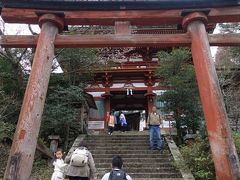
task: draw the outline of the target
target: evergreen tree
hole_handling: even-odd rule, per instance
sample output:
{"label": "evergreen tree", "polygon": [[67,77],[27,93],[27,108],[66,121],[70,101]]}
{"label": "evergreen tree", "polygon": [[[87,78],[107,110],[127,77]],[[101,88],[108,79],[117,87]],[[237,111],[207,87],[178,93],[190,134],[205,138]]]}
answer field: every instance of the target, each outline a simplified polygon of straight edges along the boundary
{"label": "evergreen tree", "polygon": [[160,67],[157,72],[157,75],[161,77],[163,80],[160,85],[168,86],[169,88],[163,95],[159,97],[161,101],[165,102],[166,106],[165,109],[167,112],[174,111],[174,118],[176,121],[176,126],[178,134],[180,144],[182,140],[181,126],[185,124],[190,132],[194,133],[198,130],[202,119],[202,113],[198,91],[198,88],[195,75],[194,67],[191,58],[191,54],[189,50],[181,48],[179,49],[174,49],[170,52],[162,51],[158,53],[159,63],[160,61]]}

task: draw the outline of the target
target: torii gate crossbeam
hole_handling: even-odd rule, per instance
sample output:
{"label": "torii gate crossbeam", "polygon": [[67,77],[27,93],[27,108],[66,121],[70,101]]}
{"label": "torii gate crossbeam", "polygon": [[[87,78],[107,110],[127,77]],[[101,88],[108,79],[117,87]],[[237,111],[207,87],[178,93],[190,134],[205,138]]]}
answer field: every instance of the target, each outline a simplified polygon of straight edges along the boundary
{"label": "torii gate crossbeam", "polygon": [[[57,35],[54,44],[56,48],[90,48],[113,47],[191,47],[191,38],[189,34],[185,33],[186,34],[140,34],[120,35],[122,36],[116,35]],[[37,35],[2,35],[0,38],[0,46],[7,48],[36,48],[38,37]],[[208,34],[208,40],[211,46],[240,46],[240,38],[239,34]]]}

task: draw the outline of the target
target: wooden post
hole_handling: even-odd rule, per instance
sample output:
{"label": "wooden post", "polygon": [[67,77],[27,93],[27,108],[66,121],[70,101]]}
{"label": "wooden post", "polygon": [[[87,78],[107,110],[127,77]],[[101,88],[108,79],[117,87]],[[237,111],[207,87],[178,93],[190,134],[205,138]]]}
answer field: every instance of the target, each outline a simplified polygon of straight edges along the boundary
{"label": "wooden post", "polygon": [[4,180],[26,180],[30,179],[31,171],[34,158],[41,121],[48,85],[52,65],[54,56],[54,44],[55,36],[57,35],[60,28],[63,29],[63,21],[58,17],[54,15],[50,14],[45,14],[40,17],[39,22],[41,26],[41,32],[38,41],[31,72],[26,89],[24,98],[22,106],[11,149],[9,157],[7,166],[5,171]]}
{"label": "wooden post", "polygon": [[147,101],[148,107],[147,111],[148,109],[148,115],[151,111],[152,113],[152,109],[154,105],[154,97],[153,99],[154,96],[152,92],[146,93],[149,94],[145,96],[147,96]]}
{"label": "wooden post", "polygon": [[145,117],[148,117],[149,113],[152,112],[152,109],[154,105],[154,96],[157,94],[153,93],[153,87],[155,84],[155,79],[153,77],[153,73],[154,72],[150,71],[149,72],[145,74],[146,80],[145,79],[145,84],[147,87],[147,92],[144,96],[148,97],[147,98],[147,104],[148,106],[146,115],[148,115]]}
{"label": "wooden post", "polygon": [[192,13],[187,16],[183,19],[183,24],[187,29],[191,37],[192,41],[191,47],[193,60],[197,79],[199,88],[200,95],[207,127],[208,135],[212,153],[214,164],[216,172],[216,176],[218,180],[236,180],[240,178],[239,161],[234,143],[232,138],[227,116],[222,95],[221,92],[214,64],[211,54],[207,35],[204,23],[208,22],[206,16],[202,13]]}
{"label": "wooden post", "polygon": [[153,93],[152,88],[152,86],[148,86],[147,91],[148,92],[143,95],[147,98],[147,108],[146,119],[147,119],[149,115],[152,111],[152,109],[154,105],[154,98],[156,95],[157,94]]}
{"label": "wooden post", "polygon": [[110,99],[112,95],[111,96],[110,91],[109,89],[111,88],[107,87],[106,86],[106,91],[103,95],[102,93],[102,97],[104,97],[104,127],[106,130],[108,126],[106,121],[107,117],[107,112],[111,113],[109,112],[112,110],[110,109],[111,107],[110,103]]}

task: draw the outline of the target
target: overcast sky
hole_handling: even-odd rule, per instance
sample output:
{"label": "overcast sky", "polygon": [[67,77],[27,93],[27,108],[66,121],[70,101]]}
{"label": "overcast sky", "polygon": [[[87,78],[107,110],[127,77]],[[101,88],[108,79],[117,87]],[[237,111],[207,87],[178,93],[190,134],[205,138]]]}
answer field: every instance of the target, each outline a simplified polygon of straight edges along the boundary
{"label": "overcast sky", "polygon": [[[17,35],[15,34],[22,35],[31,35],[31,32],[29,30],[28,25],[24,24],[11,24],[5,23],[5,34],[8,35]],[[41,32],[40,31],[40,29],[38,25],[31,25],[31,26],[34,32],[35,31],[37,33]]]}

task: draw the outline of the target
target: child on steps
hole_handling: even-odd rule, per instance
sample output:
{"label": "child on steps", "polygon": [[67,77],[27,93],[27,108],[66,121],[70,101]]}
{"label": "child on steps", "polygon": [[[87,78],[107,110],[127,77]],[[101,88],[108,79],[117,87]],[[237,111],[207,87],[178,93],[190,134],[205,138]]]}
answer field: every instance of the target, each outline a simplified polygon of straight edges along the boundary
{"label": "child on steps", "polygon": [[57,149],[57,150],[54,154],[56,159],[55,159],[53,163],[54,167],[54,171],[52,175],[51,180],[64,180],[64,169],[67,164],[65,164],[62,158],[63,157],[63,153],[61,149]]}

